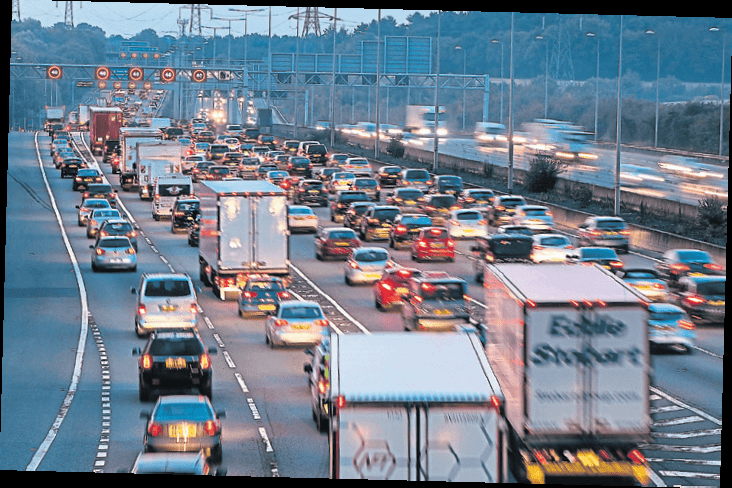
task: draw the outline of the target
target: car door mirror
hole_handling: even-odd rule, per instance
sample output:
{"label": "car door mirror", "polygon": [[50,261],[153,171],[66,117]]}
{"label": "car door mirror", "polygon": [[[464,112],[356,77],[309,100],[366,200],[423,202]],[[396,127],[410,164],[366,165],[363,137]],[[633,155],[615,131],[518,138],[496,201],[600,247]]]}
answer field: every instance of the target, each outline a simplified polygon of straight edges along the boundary
{"label": "car door mirror", "polygon": [[136,295],[136,291],[135,287],[131,287],[130,289],[130,293],[134,295],[135,293]]}
{"label": "car door mirror", "polygon": [[303,366],[303,371],[308,374],[312,374],[313,368],[312,370],[312,365],[309,363],[305,363]]}
{"label": "car door mirror", "polygon": [[226,414],[225,410],[221,410],[216,412],[216,416],[220,419],[222,419],[226,418]]}
{"label": "car door mirror", "polygon": [[135,355],[140,355],[141,353],[141,349],[137,347],[136,347],[132,349],[132,354]]}

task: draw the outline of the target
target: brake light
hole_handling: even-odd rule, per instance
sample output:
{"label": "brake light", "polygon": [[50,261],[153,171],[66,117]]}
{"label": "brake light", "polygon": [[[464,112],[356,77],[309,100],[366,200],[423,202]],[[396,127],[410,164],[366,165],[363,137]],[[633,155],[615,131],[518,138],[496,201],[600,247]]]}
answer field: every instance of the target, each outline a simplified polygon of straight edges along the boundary
{"label": "brake light", "polygon": [[108,232],[106,231],[100,231],[99,233],[101,237],[109,236]]}
{"label": "brake light", "polygon": [[204,354],[199,357],[199,363],[201,368],[204,369],[209,369],[211,366],[211,362],[210,357],[208,354]]}
{"label": "brake light", "polygon": [[99,248],[97,248],[95,252],[96,252],[97,255],[103,255],[107,252],[103,249]]}
{"label": "brake light", "polygon": [[620,261],[612,261],[609,263],[611,267],[615,268],[619,268],[623,267],[623,263]]}
{"label": "brake light", "polygon": [[135,253],[135,252],[134,248],[131,247],[127,249],[126,250],[125,252],[130,255],[134,255]]}
{"label": "brake light", "polygon": [[663,289],[665,288],[664,284],[660,283],[654,283],[653,286],[653,288],[658,289]]}
{"label": "brake light", "polygon": [[81,177],[77,177],[76,176],[75,181],[80,182],[82,181],[82,178]]}
{"label": "brake light", "polygon": [[450,224],[454,226],[460,226],[460,222],[456,220],[450,220]]}
{"label": "brake light", "polygon": [[637,464],[645,464],[646,460],[644,456],[639,450],[635,449],[628,453],[628,458],[632,461]]}
{"label": "brake light", "polygon": [[256,292],[249,291],[245,291],[244,293],[243,291],[243,296],[248,299],[254,298],[258,295],[257,294]]}
{"label": "brake light", "polygon": [[277,295],[280,298],[284,299],[288,299],[290,298],[290,294],[287,292],[278,292]]}
{"label": "brake light", "polygon": [[324,319],[317,319],[319,320],[315,320],[314,323],[317,326],[328,326],[328,321]]}
{"label": "brake light", "polygon": [[484,226],[487,225],[487,220],[479,220],[478,223],[478,225]]}
{"label": "brake light", "polygon": [[695,306],[700,305],[706,303],[706,299],[702,297],[697,295],[692,295],[694,296],[689,296],[684,299],[690,306]]}
{"label": "brake light", "polygon": [[359,265],[355,262],[353,261],[349,261],[349,266],[354,269],[359,269]]}
{"label": "brake light", "polygon": [[138,307],[138,315],[145,315],[146,313],[146,306],[143,304],[139,304]]}
{"label": "brake light", "polygon": [[714,263],[706,263],[708,264],[704,264],[704,268],[715,270],[721,270],[723,269],[722,266]]}
{"label": "brake light", "polygon": [[623,235],[628,236],[630,235],[630,231],[626,230],[621,230],[623,231],[619,231],[619,234]]}
{"label": "brake light", "polygon": [[163,430],[161,425],[157,423],[150,423],[148,427],[148,434],[152,436],[152,437],[156,437],[162,434]]}
{"label": "brake light", "polygon": [[129,237],[136,237],[137,235],[136,231],[131,231],[126,234]]}
{"label": "brake light", "polygon": [[288,324],[287,320],[283,319],[276,319],[274,323],[275,326],[279,327],[284,326]]}
{"label": "brake light", "polygon": [[601,235],[602,233],[602,232],[597,230],[593,230],[589,232],[590,235],[596,237]]}
{"label": "brake light", "polygon": [[676,322],[678,323],[677,324],[680,328],[688,330],[694,330],[695,326],[693,322],[685,320],[680,320]]}
{"label": "brake light", "polygon": [[538,245],[534,247],[534,250],[542,250],[545,248],[542,246],[538,246]]}
{"label": "brake light", "polygon": [[418,247],[424,248],[427,247],[427,243],[424,241],[420,240],[419,242],[418,240]]}
{"label": "brake light", "polygon": [[321,395],[326,393],[327,390],[329,386],[329,384],[323,380],[319,380],[318,383],[318,390]]}
{"label": "brake light", "polygon": [[198,307],[197,309],[197,305],[194,301],[192,304],[191,302],[189,309],[190,313],[195,314],[197,313]]}
{"label": "brake light", "polygon": [[217,434],[219,430],[219,426],[218,421],[207,420],[205,423],[204,427],[204,431],[207,435],[212,436]]}
{"label": "brake light", "polygon": [[151,369],[153,361],[152,356],[148,354],[144,354],[142,358],[141,363],[142,368],[146,370]]}
{"label": "brake light", "polygon": [[447,242],[447,246],[450,247],[454,247],[455,243],[455,241],[450,239],[448,239]]}

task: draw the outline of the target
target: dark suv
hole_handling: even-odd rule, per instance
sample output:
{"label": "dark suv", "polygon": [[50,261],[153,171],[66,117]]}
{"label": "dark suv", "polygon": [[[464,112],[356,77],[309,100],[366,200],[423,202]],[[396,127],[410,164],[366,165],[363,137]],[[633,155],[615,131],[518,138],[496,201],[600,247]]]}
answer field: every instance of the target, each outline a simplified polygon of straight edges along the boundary
{"label": "dark suv", "polygon": [[437,226],[441,226],[449,216],[451,210],[459,209],[455,195],[439,194],[426,195],[420,206],[421,210],[432,219],[433,225]]}
{"label": "dark suv", "polygon": [[402,301],[401,314],[404,330],[421,331],[455,331],[461,326],[469,323],[469,311],[465,297],[467,293],[467,284],[463,279],[447,276],[443,273],[428,273],[422,276],[411,278],[408,283],[408,290]]}
{"label": "dark suv", "polygon": [[198,198],[189,196],[177,198],[173,206],[171,216],[171,232],[175,233],[176,231],[188,228],[200,212],[200,202]]}
{"label": "dark suv", "polygon": [[328,196],[323,186],[323,181],[312,179],[306,179],[300,181],[294,191],[294,197],[293,199],[295,204],[314,203],[318,204],[322,206],[327,206],[328,200]]}
{"label": "dark suv", "polygon": [[321,165],[326,163],[328,159],[327,156],[327,149],[325,145],[321,144],[308,144],[305,151],[307,156],[312,163]]}
{"label": "dark suv", "polygon": [[89,183],[85,191],[82,195],[82,204],[85,199],[92,198],[103,198],[107,200],[112,208],[117,208],[117,196],[111,185],[106,183]]}
{"label": "dark suv", "polygon": [[368,195],[363,191],[344,190],[338,192],[334,200],[331,201],[330,208],[330,218],[331,222],[341,222],[343,219],[346,211],[352,202],[370,202]]}
{"label": "dark suv", "polygon": [[428,216],[421,214],[400,214],[397,215],[389,232],[389,247],[397,249],[404,243],[410,245],[412,241],[419,234],[420,229],[433,226],[431,220]]}
{"label": "dark suv", "polygon": [[301,176],[307,178],[312,178],[312,168],[313,164],[309,158],[301,156],[291,156],[287,165],[287,169],[290,175],[297,176]]}
{"label": "dark suv", "polygon": [[139,397],[141,401],[148,401],[152,394],[165,389],[184,390],[194,389],[199,390],[200,394],[212,398],[212,378],[213,374],[210,354],[217,354],[216,348],[210,348],[206,349],[200,336],[194,328],[183,330],[174,330],[156,331],[151,334],[144,349],[134,348],[132,353],[138,356],[139,390]]}
{"label": "dark suv", "polygon": [[400,209],[395,206],[375,206],[369,208],[364,212],[360,221],[360,238],[366,241],[370,241],[375,238],[380,239],[389,239],[390,230],[395,220],[396,216],[400,214]]}
{"label": "dark suv", "polygon": [[495,234],[489,236],[481,237],[477,237],[476,242],[470,249],[475,257],[473,264],[475,275],[475,279],[478,283],[483,281],[483,271],[484,263],[490,264],[504,262],[531,262],[531,255],[533,244],[533,238],[529,236],[521,234]]}
{"label": "dark suv", "polygon": [[436,177],[432,186],[429,192],[444,194],[451,194],[457,197],[463,191],[463,183],[461,177],[449,175],[442,175]]}

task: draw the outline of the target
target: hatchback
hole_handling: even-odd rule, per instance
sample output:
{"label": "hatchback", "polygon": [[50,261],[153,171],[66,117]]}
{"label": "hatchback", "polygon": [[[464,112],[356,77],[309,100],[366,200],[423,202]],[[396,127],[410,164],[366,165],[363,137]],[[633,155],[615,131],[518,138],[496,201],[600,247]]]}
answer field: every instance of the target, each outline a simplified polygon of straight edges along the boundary
{"label": "hatchback", "polygon": [[463,183],[461,177],[449,175],[443,175],[435,177],[434,182],[430,190],[431,193],[450,194],[458,197],[463,190]]}
{"label": "hatchback", "polygon": [[88,246],[93,250],[91,257],[91,267],[94,272],[105,269],[122,269],[135,272],[137,268],[137,257],[136,252],[129,239],[125,236],[108,236],[99,238],[95,245]]}
{"label": "hatchback", "polygon": [[624,220],[620,217],[598,216],[594,216],[586,219],[584,223],[579,226],[578,231],[579,246],[597,246],[618,248],[627,254],[629,248],[629,239],[630,233]]}
{"label": "hatchback", "polygon": [[295,204],[314,203],[318,204],[321,206],[327,206],[328,202],[328,197],[324,188],[321,180],[315,179],[305,179],[297,182],[297,184],[293,189],[293,199]]}
{"label": "hatchback", "polygon": [[96,209],[111,209],[109,201],[102,198],[88,198],[83,200],[82,204],[75,207],[79,209],[77,221],[79,227],[86,226],[87,224],[88,218],[91,212]]}
{"label": "hatchback", "polygon": [[652,301],[665,301],[667,297],[666,285],[655,270],[651,269],[644,269],[635,268],[631,269],[624,269],[620,276],[625,281],[631,286],[639,291],[647,298]]}
{"label": "hatchback", "polygon": [[322,227],[318,231],[315,240],[315,257],[319,260],[324,260],[329,257],[347,258],[353,248],[361,247],[361,242],[358,238],[354,230],[347,228],[330,227],[326,228]]}
{"label": "hatchback", "polygon": [[531,253],[531,260],[536,263],[547,262],[565,262],[567,257],[567,252],[574,249],[569,240],[566,236],[558,234],[544,234],[533,236],[533,243]]}
{"label": "hatchback", "polygon": [[415,188],[396,188],[394,193],[386,198],[386,204],[398,206],[403,213],[416,213],[421,211],[420,206],[425,198],[424,192],[422,190]]}
{"label": "hatchback", "polygon": [[462,192],[458,198],[458,204],[463,208],[472,208],[480,211],[483,215],[487,215],[488,209],[492,204],[495,197],[493,190],[487,189],[467,189]]}
{"label": "hatchback", "polygon": [[429,216],[434,226],[442,226],[449,217],[450,211],[459,209],[454,195],[433,194],[425,196],[424,200],[420,206],[422,212]]}
{"label": "hatchback", "polygon": [[547,207],[534,205],[521,205],[516,208],[511,220],[514,225],[524,225],[530,228],[534,233],[549,232],[553,230],[554,223],[552,214]]}
{"label": "hatchback", "polygon": [[135,250],[136,252],[138,249],[137,238],[137,232],[129,221],[122,219],[111,219],[103,222],[99,228],[97,235],[97,240],[104,237],[111,236],[117,237],[122,236],[129,238],[130,242]]}
{"label": "hatchback", "polygon": [[648,306],[649,315],[648,318],[648,325],[649,341],[651,345],[658,347],[671,347],[687,354],[692,352],[696,335],[694,323],[689,318],[685,311],[681,307],[666,303],[653,303]]}
{"label": "hatchback", "polygon": [[393,267],[384,270],[380,279],[374,283],[373,291],[375,306],[378,310],[384,310],[394,305],[401,305],[402,298],[408,293],[408,280],[413,277],[417,278],[422,276],[422,272],[415,268]]}
{"label": "hatchback", "polygon": [[88,198],[104,198],[108,200],[112,208],[117,208],[117,195],[110,184],[106,183],[89,183],[87,188],[82,195],[82,202]]}
{"label": "hatchback", "polygon": [[329,182],[329,189],[331,193],[335,193],[339,191],[350,190],[354,183],[355,177],[353,173],[349,172],[338,172],[331,175]]}
{"label": "hatchback", "polygon": [[582,247],[571,251],[567,255],[567,261],[577,263],[596,263],[600,265],[604,268],[617,274],[618,272],[623,271],[624,263],[618,257],[615,251],[611,248],[597,247]]}
{"label": "hatchback", "polygon": [[331,167],[342,167],[349,158],[348,154],[342,154],[339,153],[331,155],[326,163],[326,166]]}
{"label": "hatchback", "polygon": [[202,161],[196,163],[192,169],[190,173],[194,182],[198,182],[206,179],[206,177],[209,168],[215,165],[215,163],[211,161]]}
{"label": "hatchback", "polygon": [[222,458],[221,424],[220,419],[225,418],[225,411],[214,411],[209,399],[203,395],[168,395],[159,397],[152,413],[148,414],[144,412],[140,415],[147,420],[143,443],[145,452],[196,452],[203,450],[205,455],[213,462],[221,462]]}
{"label": "hatchback", "polygon": [[501,196],[495,197],[493,203],[488,211],[488,221],[491,226],[500,225],[510,223],[517,206],[526,205],[525,199],[521,196],[511,195],[503,195]]}
{"label": "hatchback", "polygon": [[95,169],[88,168],[86,169],[79,169],[74,179],[72,187],[74,191],[83,190],[87,188],[90,183],[102,183],[103,179],[101,174],[99,170]]}
{"label": "hatchback", "polygon": [[399,179],[402,168],[398,166],[384,166],[379,169],[375,176],[381,188],[388,187],[395,187]]}
{"label": "hatchback", "polygon": [[342,168],[346,171],[353,172],[357,171],[364,172],[372,172],[372,167],[368,159],[360,157],[356,157],[352,158],[348,158],[344,163]]}
{"label": "hatchback", "polygon": [[446,228],[438,227],[422,228],[412,243],[411,252],[411,259],[418,262],[427,259],[445,259],[450,262],[454,262],[455,252],[455,244],[454,240],[450,239]]}
{"label": "hatchback", "polygon": [[312,170],[313,164],[307,157],[299,156],[291,156],[287,165],[287,169],[290,174],[308,178],[312,178]]}
{"label": "hatchback", "polygon": [[403,243],[410,244],[419,235],[420,229],[432,226],[431,218],[423,214],[400,214],[397,215],[389,232],[389,247],[395,249],[399,249]]}
{"label": "hatchback", "polygon": [[452,210],[445,224],[451,238],[487,236],[487,222],[479,211],[471,209],[463,209],[461,210]]}
{"label": "hatchback", "polygon": [[367,202],[355,202],[350,204],[344,215],[343,224],[347,227],[360,231],[360,222],[361,218],[368,208],[373,207],[377,204],[371,201]]}
{"label": "hatchback", "polygon": [[282,278],[263,275],[250,275],[244,284],[241,286],[238,301],[238,313],[240,317],[252,314],[258,314],[271,315],[276,313],[277,309],[283,301],[290,299],[290,294],[287,289],[287,284]]}
{"label": "hatchback", "polygon": [[678,289],[672,293],[673,301],[686,311],[693,321],[698,324],[707,323],[724,323],[725,315],[726,276],[687,276],[679,280]]}
{"label": "hatchback", "polygon": [[105,220],[114,219],[123,219],[119,211],[115,209],[107,209],[101,208],[92,210],[88,218],[86,234],[87,238],[92,238],[97,235],[100,226]]}
{"label": "hatchback", "polygon": [[70,157],[63,160],[60,167],[60,175],[62,179],[69,175],[74,176],[78,173],[79,169],[86,168],[86,164],[79,158],[75,157]]}
{"label": "hatchback", "polygon": [[427,192],[432,184],[432,181],[429,173],[423,169],[403,169],[398,184],[400,187],[413,187],[423,191],[423,192]]}
{"label": "hatchback", "polygon": [[146,273],[141,276],[139,287],[131,289],[131,293],[136,295],[135,328],[137,335],[141,336],[158,329],[187,328],[196,328],[197,301],[195,292],[191,278],[187,274],[179,273]]}
{"label": "hatchback", "polygon": [[380,195],[381,189],[376,179],[370,178],[356,177],[354,181],[352,188],[354,190],[360,190],[366,192],[369,197],[372,201],[377,202],[380,200]]}
{"label": "hatchback", "polygon": [[276,314],[268,316],[265,322],[265,342],[273,348],[280,345],[287,345],[316,344],[330,331],[330,323],[326,318],[318,302],[293,300],[281,303]]}
{"label": "hatchback", "polygon": [[148,453],[143,452],[138,455],[129,471],[131,474],[151,474],[198,475],[203,476],[207,475],[224,476],[227,471],[224,467],[213,471],[207,460],[202,450],[197,453],[192,452]]}
{"label": "hatchback", "polygon": [[363,283],[373,283],[381,278],[382,274],[385,269],[394,267],[395,263],[390,259],[389,254],[385,249],[378,247],[361,247],[353,250],[344,265],[344,279],[347,285]]}
{"label": "hatchback", "polygon": [[318,218],[310,207],[303,205],[290,205],[288,208],[288,229],[292,232],[303,230],[310,232],[317,232],[318,224]]}

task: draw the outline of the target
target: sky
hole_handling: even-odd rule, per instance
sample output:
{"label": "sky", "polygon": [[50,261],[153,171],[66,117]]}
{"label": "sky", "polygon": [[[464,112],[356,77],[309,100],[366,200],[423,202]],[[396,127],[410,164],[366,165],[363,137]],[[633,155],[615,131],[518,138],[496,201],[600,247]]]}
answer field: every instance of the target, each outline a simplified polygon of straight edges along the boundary
{"label": "sky", "polygon": [[[129,38],[148,28],[155,30],[158,36],[170,35],[177,36],[179,29],[177,22],[179,18],[190,20],[190,8],[186,9],[180,4],[158,3],[98,2],[83,1],[85,2],[72,2],[74,26],[84,22],[103,29],[107,36],[118,35]],[[248,6],[236,4],[224,5],[213,5],[208,8],[202,3],[201,16],[201,24],[205,26],[217,26],[227,29],[217,30],[217,35],[225,35],[230,22],[211,20],[211,17],[242,19],[247,16],[247,32],[267,35],[269,22],[268,17],[269,8],[265,6]],[[64,20],[66,2],[45,0],[19,0],[21,19],[33,18],[41,22],[42,26],[47,27]],[[368,23],[378,17],[378,9],[338,8],[338,26],[339,30],[343,27],[350,31],[362,23]],[[272,34],[277,35],[295,35],[296,20],[288,18],[297,13],[297,7],[272,6]],[[417,11],[427,16],[432,10],[382,9],[382,17],[393,16],[398,24],[404,24],[408,16]],[[245,21],[231,22],[232,36],[242,36],[245,31]],[[264,9],[260,12],[251,12],[247,14],[229,11],[229,7],[243,10]],[[333,16],[333,8],[319,7],[319,11]],[[320,26],[322,30],[328,27],[330,20],[320,19]],[[213,30],[204,28],[203,35],[211,35]],[[306,8],[300,6],[300,11],[303,16]]]}

